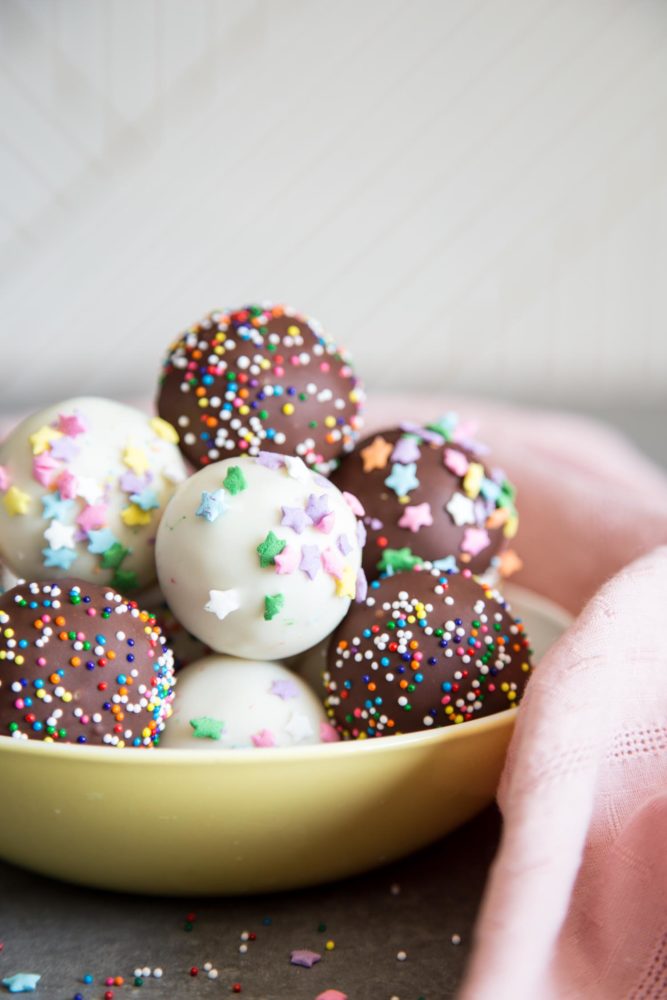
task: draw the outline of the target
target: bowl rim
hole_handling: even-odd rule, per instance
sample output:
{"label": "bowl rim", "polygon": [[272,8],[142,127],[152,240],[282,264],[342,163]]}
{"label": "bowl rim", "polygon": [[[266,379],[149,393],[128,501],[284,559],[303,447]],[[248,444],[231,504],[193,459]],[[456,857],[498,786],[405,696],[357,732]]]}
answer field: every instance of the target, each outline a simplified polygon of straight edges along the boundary
{"label": "bowl rim", "polygon": [[46,757],[51,760],[98,764],[103,763],[118,766],[118,762],[132,766],[156,766],[201,764],[206,766],[238,764],[242,766],[259,763],[264,767],[281,765],[288,761],[303,762],[311,760],[334,759],[351,755],[356,758],[361,754],[397,752],[408,746],[436,745],[458,739],[471,738],[481,733],[503,728],[512,724],[520,706],[515,706],[486,717],[435,729],[394,735],[388,738],[371,738],[286,747],[274,747],[265,753],[259,748],[136,748],[132,747],[116,748],[103,745],[84,745],[73,743],[51,743],[0,735],[0,754]]}

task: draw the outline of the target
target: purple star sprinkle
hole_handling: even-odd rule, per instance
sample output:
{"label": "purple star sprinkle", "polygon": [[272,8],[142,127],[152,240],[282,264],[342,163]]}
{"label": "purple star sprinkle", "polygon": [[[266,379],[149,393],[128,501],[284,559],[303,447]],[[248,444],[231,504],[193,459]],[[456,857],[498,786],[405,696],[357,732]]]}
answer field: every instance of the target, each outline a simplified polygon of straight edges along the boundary
{"label": "purple star sprinkle", "polygon": [[352,547],[347,535],[343,534],[338,536],[337,545],[339,550],[343,555],[347,555],[351,551]]}
{"label": "purple star sprinkle", "polygon": [[366,542],[367,538],[367,533],[366,528],[362,521],[357,521],[357,541],[361,548],[363,548]]}
{"label": "purple star sprinkle", "polygon": [[299,565],[299,569],[308,575],[312,581],[319,571],[321,563],[320,558],[320,549],[315,545],[304,545],[302,548],[302,557]]}
{"label": "purple star sprinkle", "polygon": [[434,431],[429,430],[413,423],[406,422],[400,424],[400,428],[403,432],[417,435],[424,441],[436,444],[441,444],[445,442],[443,436]]}
{"label": "purple star sprinkle", "polygon": [[270,689],[270,693],[279,697],[284,700],[295,698],[297,698],[299,693],[298,688],[294,682],[288,679],[279,679],[273,681]]}
{"label": "purple star sprinkle", "polygon": [[54,441],[51,445],[50,454],[53,459],[67,463],[73,460],[80,453],[80,446],[72,437],[63,437]]}
{"label": "purple star sprinkle", "polygon": [[134,473],[129,471],[124,473],[119,479],[120,487],[123,492],[133,494],[135,493],[140,494],[149,484],[153,476],[149,472],[142,476],[138,476]]}
{"label": "purple star sprinkle", "polygon": [[355,599],[358,602],[362,602],[366,599],[368,591],[368,583],[364,571],[360,568],[357,573]]}
{"label": "purple star sprinkle", "polygon": [[305,510],[312,523],[316,526],[320,522],[329,511],[329,501],[327,496],[323,494],[319,496],[311,494],[308,499]]}
{"label": "purple star sprinkle", "polygon": [[304,528],[310,524],[310,519],[303,508],[284,506],[280,509],[282,509],[283,516],[280,524],[290,528],[300,535],[303,532]]}
{"label": "purple star sprinkle", "polygon": [[399,438],[395,445],[391,457],[391,461],[406,464],[418,461],[421,457],[421,453],[417,442],[415,438],[410,436]]}
{"label": "purple star sprinkle", "polygon": [[260,451],[256,459],[255,458],[256,463],[267,468],[275,470],[282,468],[284,465],[284,459],[282,455],[271,452],[264,451]]}
{"label": "purple star sprinkle", "polygon": [[292,950],[290,957],[291,964],[301,966],[306,968],[310,968],[321,960],[321,955],[315,952],[305,949]]}

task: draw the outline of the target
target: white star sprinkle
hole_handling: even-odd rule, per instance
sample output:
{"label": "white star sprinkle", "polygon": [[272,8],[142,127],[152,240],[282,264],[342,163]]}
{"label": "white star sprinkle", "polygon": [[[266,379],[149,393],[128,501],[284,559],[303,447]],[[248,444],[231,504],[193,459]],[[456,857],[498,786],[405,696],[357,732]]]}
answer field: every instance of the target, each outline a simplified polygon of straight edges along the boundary
{"label": "white star sprinkle", "polygon": [[216,615],[220,621],[224,620],[230,613],[240,608],[240,603],[237,591],[233,589],[223,591],[215,590],[209,590],[210,599],[208,603],[204,606],[204,610]]}
{"label": "white star sprinkle", "polygon": [[458,492],[453,494],[446,506],[446,509],[457,526],[475,523],[474,508],[473,500]]}
{"label": "white star sprinkle", "polygon": [[53,520],[48,528],[44,533],[44,537],[49,543],[50,548],[56,550],[62,548],[67,548],[71,549],[75,548],[75,541],[74,537],[75,529],[74,525],[67,526],[58,521]]}
{"label": "white star sprinkle", "polygon": [[294,713],[291,717],[289,721],[285,727],[285,731],[291,736],[295,743],[297,743],[309,737],[313,736],[313,728],[307,716],[303,714],[298,714]]}

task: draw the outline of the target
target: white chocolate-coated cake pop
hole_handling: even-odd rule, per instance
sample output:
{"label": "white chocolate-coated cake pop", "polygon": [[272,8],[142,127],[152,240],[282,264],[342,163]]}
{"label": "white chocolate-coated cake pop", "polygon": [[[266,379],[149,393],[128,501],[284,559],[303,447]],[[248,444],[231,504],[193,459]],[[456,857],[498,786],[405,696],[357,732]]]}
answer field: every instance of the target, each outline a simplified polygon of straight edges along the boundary
{"label": "white chocolate-coated cake pop", "polygon": [[179,436],[169,424],[134,408],[103,398],[82,397],[67,400],[37,412],[18,425],[0,446],[0,557],[17,576],[33,580],[73,577],[94,583],[110,584],[125,594],[149,585],[155,580],[154,540],[160,517],[177,484],[185,478],[187,472],[176,443]]}
{"label": "white chocolate-coated cake pop", "polygon": [[222,748],[260,748],[300,746],[338,740],[338,735],[327,720],[320,700],[304,681],[279,663],[248,660],[215,655],[197,661],[183,668],[179,674],[176,697],[171,718],[160,743],[161,747],[202,750]]}
{"label": "white chocolate-coated cake pop", "polygon": [[306,650],[331,633],[347,612],[351,599],[365,595],[365,580],[360,570],[363,530],[355,515],[362,510],[353,496],[341,494],[329,481],[308,469],[301,459],[262,452],[258,458],[227,459],[202,469],[182,484],[170,503],[158,531],[156,554],[160,585],[171,610],[186,629],[216,651],[252,659],[282,659]]}

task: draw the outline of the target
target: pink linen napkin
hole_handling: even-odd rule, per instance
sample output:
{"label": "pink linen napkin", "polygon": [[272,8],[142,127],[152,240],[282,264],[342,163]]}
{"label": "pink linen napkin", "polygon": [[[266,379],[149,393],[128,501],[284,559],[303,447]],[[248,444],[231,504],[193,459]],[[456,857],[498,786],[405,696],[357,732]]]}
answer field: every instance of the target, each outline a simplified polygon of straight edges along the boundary
{"label": "pink linen napkin", "polygon": [[[592,422],[566,415],[464,404],[452,408],[479,415],[481,438],[493,446],[493,456],[518,486],[521,526],[515,545],[525,564],[517,581],[565,605],[579,617],[545,657],[531,679],[520,712],[498,795],[505,828],[476,930],[476,945],[461,994],[462,1000],[647,1000],[667,997],[667,546],[667,511],[667,478],[617,435]],[[401,400],[398,420],[432,418],[434,400]],[[395,400],[371,407],[370,421],[374,429],[397,422]]]}

